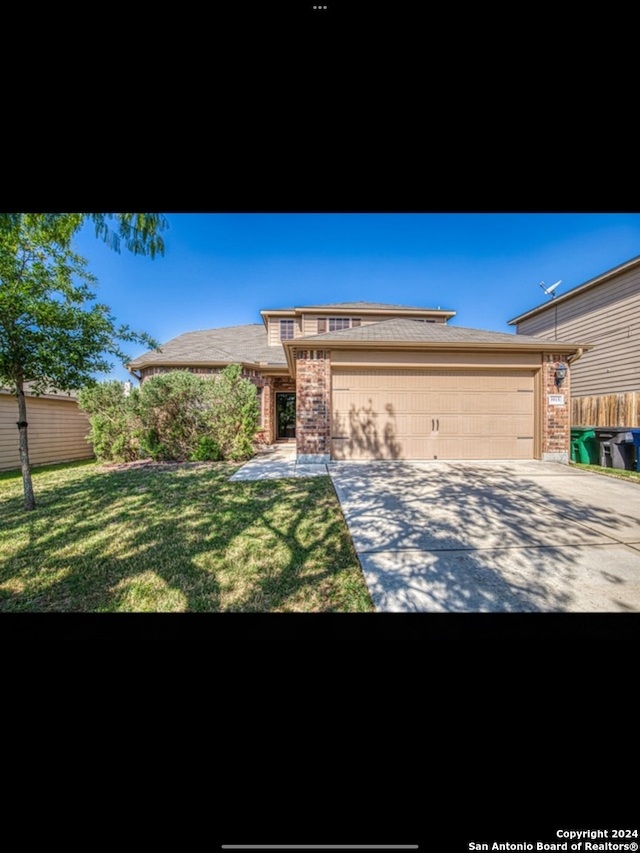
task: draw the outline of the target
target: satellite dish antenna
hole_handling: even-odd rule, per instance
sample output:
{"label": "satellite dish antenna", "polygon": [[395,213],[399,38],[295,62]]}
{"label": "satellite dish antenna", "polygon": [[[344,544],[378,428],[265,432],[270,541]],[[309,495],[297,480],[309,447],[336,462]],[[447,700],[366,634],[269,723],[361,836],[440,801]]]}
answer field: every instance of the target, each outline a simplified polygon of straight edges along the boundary
{"label": "satellite dish antenna", "polygon": [[544,283],[545,282],[540,282],[540,285],[544,291],[546,295],[550,296],[552,299],[556,296],[554,292],[562,280],[559,280],[555,283],[547,288]]}

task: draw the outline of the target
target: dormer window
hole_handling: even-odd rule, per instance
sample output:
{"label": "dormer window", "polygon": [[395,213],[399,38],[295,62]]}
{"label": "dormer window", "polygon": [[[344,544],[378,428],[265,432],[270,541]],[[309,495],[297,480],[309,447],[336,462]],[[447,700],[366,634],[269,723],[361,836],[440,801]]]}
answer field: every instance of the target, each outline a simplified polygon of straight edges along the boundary
{"label": "dormer window", "polygon": [[280,340],[290,340],[294,339],[294,319],[280,319]]}

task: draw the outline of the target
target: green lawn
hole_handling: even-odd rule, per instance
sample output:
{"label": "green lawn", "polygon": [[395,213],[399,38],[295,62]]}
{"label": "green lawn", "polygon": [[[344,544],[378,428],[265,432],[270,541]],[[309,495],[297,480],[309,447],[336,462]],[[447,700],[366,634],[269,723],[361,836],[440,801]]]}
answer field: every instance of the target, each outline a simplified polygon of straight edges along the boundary
{"label": "green lawn", "polygon": [[571,462],[570,464],[579,469],[601,474],[610,477],[626,480],[630,482],[635,482],[640,483],[640,472],[627,470],[610,468],[592,464],[577,463]]}
{"label": "green lawn", "polygon": [[235,463],[204,463],[175,466],[123,467],[106,470],[92,461],[33,470],[37,509],[25,512],[20,472],[0,474],[0,611],[65,612],[332,612],[374,611],[332,484],[328,477],[228,483],[228,478],[239,466]]}

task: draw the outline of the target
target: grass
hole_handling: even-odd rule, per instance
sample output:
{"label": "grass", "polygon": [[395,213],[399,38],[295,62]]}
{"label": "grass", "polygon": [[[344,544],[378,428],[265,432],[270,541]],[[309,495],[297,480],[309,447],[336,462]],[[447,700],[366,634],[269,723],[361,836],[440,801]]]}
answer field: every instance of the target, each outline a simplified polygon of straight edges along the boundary
{"label": "grass", "polygon": [[605,467],[593,464],[579,463],[571,462],[570,464],[579,469],[596,473],[615,478],[640,483],[640,472],[621,469],[617,469]]}
{"label": "grass", "polygon": [[106,469],[91,461],[33,469],[36,510],[25,512],[20,472],[0,474],[0,611],[10,612],[370,612],[374,610],[331,480],[327,477],[229,483],[228,478],[239,466],[234,463],[199,463],[179,466],[121,467]]}

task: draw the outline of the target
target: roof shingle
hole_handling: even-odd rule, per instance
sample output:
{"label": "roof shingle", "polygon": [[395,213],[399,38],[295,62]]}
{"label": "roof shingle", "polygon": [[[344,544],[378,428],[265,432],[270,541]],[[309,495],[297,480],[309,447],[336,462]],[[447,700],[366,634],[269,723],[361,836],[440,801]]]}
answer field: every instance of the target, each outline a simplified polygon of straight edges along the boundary
{"label": "roof shingle", "polygon": [[261,324],[244,325],[184,333],[162,345],[161,352],[154,350],[144,353],[130,362],[129,367],[136,369],[152,364],[212,362],[225,363],[247,362],[268,364],[278,366],[286,364],[284,352],[280,346],[268,346],[266,328]]}
{"label": "roof shingle", "polygon": [[[483,343],[509,343],[522,344],[531,343],[548,344],[548,342],[536,337],[468,328],[439,323],[427,323],[412,319],[395,318],[381,322],[334,332],[328,332],[296,339],[296,341],[334,341],[338,342],[359,341],[383,342],[394,341],[402,342]],[[562,347],[567,342],[554,342]]]}

